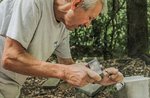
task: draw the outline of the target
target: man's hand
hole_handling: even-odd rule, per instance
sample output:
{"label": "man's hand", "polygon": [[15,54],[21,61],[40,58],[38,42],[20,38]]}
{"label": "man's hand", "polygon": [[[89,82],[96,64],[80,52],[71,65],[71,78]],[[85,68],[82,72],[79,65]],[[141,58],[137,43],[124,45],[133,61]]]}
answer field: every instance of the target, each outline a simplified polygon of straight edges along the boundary
{"label": "man's hand", "polygon": [[84,66],[87,64],[81,63],[80,64],[76,64],[70,65],[66,67],[64,76],[66,81],[74,86],[78,86],[78,87],[86,85],[89,83],[91,83],[101,81],[101,77],[99,76],[100,75],[90,69]]}
{"label": "man's hand", "polygon": [[111,68],[113,67],[104,69],[103,73],[104,75],[103,79],[99,82],[96,83],[106,86],[114,84],[119,83],[123,81],[123,77],[124,78],[122,73],[117,70],[119,69]]}

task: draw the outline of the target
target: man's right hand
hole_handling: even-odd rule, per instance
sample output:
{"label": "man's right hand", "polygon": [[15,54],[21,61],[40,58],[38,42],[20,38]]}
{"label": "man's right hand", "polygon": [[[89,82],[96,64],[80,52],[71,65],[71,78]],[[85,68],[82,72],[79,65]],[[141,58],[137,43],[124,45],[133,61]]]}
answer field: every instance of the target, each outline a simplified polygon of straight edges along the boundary
{"label": "man's right hand", "polygon": [[87,64],[83,63],[77,63],[79,64],[74,64],[66,66],[66,68],[64,72],[65,73],[64,76],[64,80],[71,84],[71,85],[80,87],[83,86],[88,85],[86,84],[91,83],[101,81],[101,77],[97,73],[86,67],[84,66]]}

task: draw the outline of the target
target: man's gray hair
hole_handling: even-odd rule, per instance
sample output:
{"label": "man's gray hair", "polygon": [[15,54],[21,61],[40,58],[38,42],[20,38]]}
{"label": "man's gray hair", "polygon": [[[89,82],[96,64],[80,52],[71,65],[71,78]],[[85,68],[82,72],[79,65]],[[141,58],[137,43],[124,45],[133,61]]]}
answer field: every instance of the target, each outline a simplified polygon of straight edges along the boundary
{"label": "man's gray hair", "polygon": [[[83,1],[81,5],[79,6],[81,7],[85,10],[87,10],[92,7],[96,5],[98,1],[99,2],[100,2],[104,3],[102,4],[103,6],[101,14],[102,13],[107,13],[107,9],[108,11],[107,6],[107,0],[83,0]],[[73,0],[66,0],[67,2],[71,2]],[[82,0],[81,0],[81,1],[82,1]]]}
{"label": "man's gray hair", "polygon": [[107,9],[108,11],[107,6],[107,0],[84,0],[82,4],[82,7],[86,10],[87,10],[93,6],[96,5],[97,2],[102,2],[103,4],[103,8],[101,13],[107,13]]}

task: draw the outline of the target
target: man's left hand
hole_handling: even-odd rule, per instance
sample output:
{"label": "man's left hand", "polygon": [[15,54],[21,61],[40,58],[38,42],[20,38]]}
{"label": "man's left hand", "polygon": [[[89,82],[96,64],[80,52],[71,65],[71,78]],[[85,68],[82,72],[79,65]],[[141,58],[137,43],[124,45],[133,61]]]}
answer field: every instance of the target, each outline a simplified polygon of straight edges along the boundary
{"label": "man's left hand", "polygon": [[103,70],[103,75],[104,75],[102,80],[97,83],[100,84],[104,86],[106,86],[118,83],[122,82],[124,77],[122,73],[118,71],[118,69],[111,67],[112,68],[107,68]]}

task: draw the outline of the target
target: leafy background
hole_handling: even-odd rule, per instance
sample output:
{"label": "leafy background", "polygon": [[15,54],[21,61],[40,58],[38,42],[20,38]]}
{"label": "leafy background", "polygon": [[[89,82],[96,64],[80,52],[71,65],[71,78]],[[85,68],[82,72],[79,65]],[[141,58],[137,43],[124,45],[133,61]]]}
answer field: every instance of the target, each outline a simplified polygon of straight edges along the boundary
{"label": "leafy background", "polygon": [[[115,4],[111,1],[113,0],[108,0],[108,14],[103,15],[99,15],[99,17],[97,17],[97,19],[92,22],[92,26],[91,27],[86,29],[84,28],[80,28],[71,33],[71,46],[73,57],[79,58],[81,57],[92,56],[102,56],[106,59],[116,57],[122,57],[122,56],[127,54],[127,23],[128,25],[127,21],[126,4],[126,0],[115,0]],[[148,22],[149,34],[150,32],[150,0],[147,0],[148,4]]]}

